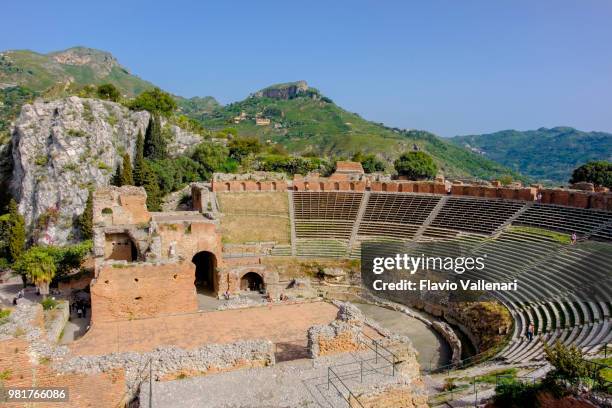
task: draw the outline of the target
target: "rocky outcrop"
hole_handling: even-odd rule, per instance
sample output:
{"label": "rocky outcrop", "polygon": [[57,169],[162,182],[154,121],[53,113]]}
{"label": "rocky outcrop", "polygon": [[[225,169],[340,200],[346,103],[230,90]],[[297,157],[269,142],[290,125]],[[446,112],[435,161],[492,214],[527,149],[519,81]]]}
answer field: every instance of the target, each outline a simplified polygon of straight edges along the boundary
{"label": "rocky outcrop", "polygon": [[[45,243],[63,244],[70,240],[73,232],[74,221],[83,211],[87,198],[89,188],[108,185],[125,151],[134,157],[135,143],[139,131],[145,133],[149,118],[149,112],[134,112],[119,104],[101,100],[72,97],[49,102],[39,101],[24,105],[12,131],[12,146],[13,168],[11,184],[13,193],[19,202],[19,209],[25,218],[30,234],[36,230],[40,233],[34,238]],[[199,136],[186,132],[175,126],[169,126],[171,138],[169,149],[171,154],[183,154],[192,146],[202,141]]]}
{"label": "rocky outcrop", "polygon": [[286,83],[284,84],[274,85],[259,91],[254,94],[255,97],[265,97],[273,99],[280,99],[285,100],[292,99],[300,93],[304,92],[308,90],[308,86],[306,81],[298,81],[296,82]]}

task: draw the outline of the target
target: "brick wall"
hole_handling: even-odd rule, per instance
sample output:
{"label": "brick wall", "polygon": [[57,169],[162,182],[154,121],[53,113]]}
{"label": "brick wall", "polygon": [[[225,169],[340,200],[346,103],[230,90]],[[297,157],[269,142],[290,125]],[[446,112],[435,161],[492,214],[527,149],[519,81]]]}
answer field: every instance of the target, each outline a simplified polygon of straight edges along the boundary
{"label": "brick wall", "polygon": [[238,192],[247,191],[251,192],[260,191],[287,191],[287,182],[284,180],[264,181],[246,180],[236,180],[218,181],[212,180],[212,192]]}
{"label": "brick wall", "polygon": [[194,312],[198,310],[196,291],[194,284],[195,274],[195,265],[189,261],[179,263],[165,264],[151,264],[111,265],[104,265],[100,267],[98,276],[91,286],[92,312],[92,325],[96,322],[123,319],[143,318],[175,313]]}
{"label": "brick wall", "polygon": [[201,251],[207,251],[213,253],[217,259],[218,266],[221,266],[222,260],[222,250],[221,235],[217,233],[215,224],[207,222],[196,222],[188,223],[179,222],[175,223],[165,223],[157,225],[157,231],[161,240],[161,259],[169,259],[170,245],[175,241],[176,255],[181,257],[187,261],[191,261],[192,257],[197,253]]}
{"label": "brick wall", "polygon": [[151,219],[146,206],[146,191],[141,187],[128,186],[116,187],[111,186],[95,190],[93,197],[93,220],[95,225],[102,225],[106,226],[117,225],[133,225],[147,222]]}
{"label": "brick wall", "polygon": [[574,190],[556,189],[542,189],[540,191],[542,195],[542,203],[562,205],[583,208],[589,208],[612,211],[612,193],[608,192],[594,192]]}
{"label": "brick wall", "polygon": [[495,198],[513,200],[532,201],[536,199],[537,189],[532,187],[510,188],[512,187],[499,187],[479,186],[455,184],[451,186],[451,195],[458,195],[488,198]]}

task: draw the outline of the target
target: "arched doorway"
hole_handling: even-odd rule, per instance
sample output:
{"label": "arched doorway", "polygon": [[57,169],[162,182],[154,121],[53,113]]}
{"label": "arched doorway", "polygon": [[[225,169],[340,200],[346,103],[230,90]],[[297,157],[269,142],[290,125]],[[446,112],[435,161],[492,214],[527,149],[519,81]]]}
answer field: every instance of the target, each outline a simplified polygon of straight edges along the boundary
{"label": "arched doorway", "polygon": [[217,264],[216,258],[213,253],[206,251],[202,251],[197,253],[193,256],[192,261],[196,266],[194,283],[198,293],[208,293],[215,292],[218,284],[217,277],[215,272]]}
{"label": "arched doorway", "polygon": [[240,289],[243,291],[262,291],[264,288],[263,278],[258,274],[254,272],[249,272],[242,276],[240,283]]}

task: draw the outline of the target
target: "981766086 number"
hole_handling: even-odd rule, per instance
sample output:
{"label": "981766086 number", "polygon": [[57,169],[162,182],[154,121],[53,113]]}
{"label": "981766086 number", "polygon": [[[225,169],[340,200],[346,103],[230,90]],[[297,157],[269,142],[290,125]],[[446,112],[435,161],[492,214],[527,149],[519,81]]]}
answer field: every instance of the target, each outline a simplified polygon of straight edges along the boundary
{"label": "981766086 number", "polygon": [[69,400],[68,388],[64,387],[7,387],[5,388],[0,388],[0,402],[65,402]]}

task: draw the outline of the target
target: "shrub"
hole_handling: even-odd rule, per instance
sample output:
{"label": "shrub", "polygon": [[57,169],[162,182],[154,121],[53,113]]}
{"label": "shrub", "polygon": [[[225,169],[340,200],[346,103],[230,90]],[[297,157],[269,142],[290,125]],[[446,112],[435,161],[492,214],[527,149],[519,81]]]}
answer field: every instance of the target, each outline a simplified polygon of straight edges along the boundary
{"label": "shrub", "polygon": [[44,310],[51,310],[57,307],[58,303],[55,299],[49,297],[44,299],[41,302],[41,304]]}
{"label": "shrub", "polygon": [[457,385],[455,381],[456,379],[453,377],[447,377],[444,382],[443,391],[449,391],[453,390],[457,388]]}
{"label": "shrub", "polygon": [[540,387],[538,384],[524,383],[517,381],[512,382],[504,382],[495,387],[495,395],[492,400],[497,408],[517,408],[532,407],[536,406],[537,397],[537,393]]}
{"label": "shrub", "polygon": [[380,160],[373,154],[369,154],[365,155],[360,152],[358,152],[353,155],[352,160],[361,163],[365,173],[369,173],[380,172],[384,171],[386,167],[384,162]]}
{"label": "shrub", "polygon": [[547,376],[551,378],[561,379],[570,381],[574,381],[581,377],[589,377],[589,372],[588,367],[581,350],[574,345],[567,346],[558,341],[551,347],[544,343],[544,349],[547,361],[555,368],[549,372]]}
{"label": "shrub", "polygon": [[152,113],[160,114],[165,116],[169,116],[177,109],[177,105],[172,96],[158,88],[153,88],[155,89],[145,91],[136,97],[129,105],[130,108],[134,110],[146,110]]}
{"label": "shrub", "polygon": [[40,155],[35,158],[35,164],[39,166],[43,166],[47,164],[48,161],[48,157],[43,155]]}
{"label": "shrub", "polygon": [[107,83],[98,86],[96,92],[99,98],[108,100],[116,102],[120,99],[120,92],[113,84]]}

